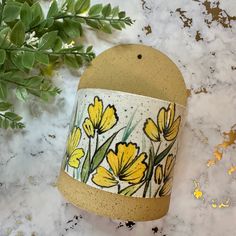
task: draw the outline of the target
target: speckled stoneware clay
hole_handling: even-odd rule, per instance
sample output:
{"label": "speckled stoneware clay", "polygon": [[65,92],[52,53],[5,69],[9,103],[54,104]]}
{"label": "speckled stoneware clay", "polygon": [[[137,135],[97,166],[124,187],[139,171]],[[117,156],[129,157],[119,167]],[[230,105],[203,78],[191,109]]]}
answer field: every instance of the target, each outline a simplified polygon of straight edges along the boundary
{"label": "speckled stoneware clay", "polygon": [[66,146],[66,150],[63,160],[58,183],[58,188],[66,198],[74,205],[93,212],[113,218],[127,220],[137,220],[141,221],[157,219],[165,215],[168,211],[173,178],[173,172],[176,159],[180,131],[183,126],[185,106],[187,98],[185,85],[181,74],[173,62],[166,56],[153,48],[141,45],[121,45],[110,49],[99,55],[86,70],[81,78]]}

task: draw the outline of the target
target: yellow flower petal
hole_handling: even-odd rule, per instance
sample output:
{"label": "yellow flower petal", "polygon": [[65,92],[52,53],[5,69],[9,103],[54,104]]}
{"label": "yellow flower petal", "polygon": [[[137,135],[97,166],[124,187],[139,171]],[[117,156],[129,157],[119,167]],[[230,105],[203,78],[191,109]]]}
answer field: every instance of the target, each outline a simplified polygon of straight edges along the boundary
{"label": "yellow flower petal", "polygon": [[98,129],[98,133],[100,134],[105,132],[113,127],[114,127],[118,120],[118,118],[115,107],[110,105],[108,105],[105,110],[102,116],[101,122]]}
{"label": "yellow flower petal", "polygon": [[68,162],[71,167],[78,168],[80,163],[79,159],[81,159],[84,155],[84,150],[80,148],[79,149],[75,149],[69,158],[69,162]]}
{"label": "yellow flower petal", "polygon": [[166,127],[168,129],[171,127],[174,121],[175,111],[175,105],[174,103],[170,103],[167,110],[167,114]]}
{"label": "yellow flower petal", "polygon": [[160,197],[165,196],[170,194],[172,186],[173,178],[169,178],[164,184],[160,190],[159,195]]}
{"label": "yellow flower petal", "polygon": [[119,177],[120,180],[129,182],[131,184],[135,184],[140,183],[144,176],[147,168],[147,166],[144,162],[145,158],[146,160],[146,155],[145,153],[141,153],[130,165],[128,165],[125,169],[121,170]]}
{"label": "yellow flower petal", "polygon": [[143,129],[145,133],[151,140],[156,142],[159,141],[160,141],[160,137],[157,125],[154,122],[151,118],[148,118],[144,124],[144,128]]}
{"label": "yellow flower petal", "polygon": [[79,143],[81,136],[81,132],[80,128],[74,128],[70,135],[69,136],[67,143],[67,152],[69,156],[71,155],[74,150],[75,150]]}
{"label": "yellow flower petal", "polygon": [[95,129],[98,128],[102,117],[103,108],[103,104],[101,99],[100,99],[96,96],[94,99],[94,104],[90,104],[88,108],[89,117]]}
{"label": "yellow flower petal", "polygon": [[122,170],[123,169],[129,165],[135,158],[138,152],[138,149],[136,145],[131,143],[128,144],[124,143],[120,143],[116,144],[116,147],[115,152],[114,153],[111,149],[108,153],[107,156],[107,160],[109,164],[112,169],[113,173],[117,176],[119,175]]}
{"label": "yellow flower petal", "polygon": [[161,133],[165,130],[166,127],[167,113],[166,109],[163,107],[159,110],[158,116],[157,114],[157,121],[159,129]]}
{"label": "yellow flower petal", "polygon": [[169,155],[168,155],[166,160],[164,174],[166,180],[168,178],[171,177],[174,167],[175,161],[175,157],[171,154]]}
{"label": "yellow flower petal", "polygon": [[179,116],[174,122],[170,128],[168,129],[166,133],[164,133],[164,138],[168,141],[170,141],[176,138],[177,135],[179,130],[179,126],[181,121],[181,117]]}
{"label": "yellow flower petal", "polygon": [[85,132],[88,137],[94,137],[95,132],[94,129],[93,125],[90,119],[88,118],[86,118],[83,123],[83,128]]}
{"label": "yellow flower petal", "polygon": [[154,179],[156,183],[161,184],[161,182],[163,178],[163,166],[160,164],[156,167],[155,172]]}
{"label": "yellow flower petal", "polygon": [[98,167],[95,174],[93,175],[92,180],[96,185],[103,187],[112,187],[118,184],[118,182],[114,177],[108,170],[103,167],[99,166],[101,167]]}

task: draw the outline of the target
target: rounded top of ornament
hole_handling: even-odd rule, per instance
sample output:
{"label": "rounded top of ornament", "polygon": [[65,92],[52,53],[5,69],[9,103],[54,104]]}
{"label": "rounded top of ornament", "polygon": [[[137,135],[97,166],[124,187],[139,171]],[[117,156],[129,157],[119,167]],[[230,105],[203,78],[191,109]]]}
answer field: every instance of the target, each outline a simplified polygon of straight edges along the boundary
{"label": "rounded top of ornament", "polygon": [[142,45],[130,44],[125,45],[118,45],[107,50],[98,55],[87,68],[81,77],[79,88],[97,88],[121,91],[152,97],[177,103],[185,106],[187,99],[187,92],[183,77],[176,65],[166,55],[151,47]]}

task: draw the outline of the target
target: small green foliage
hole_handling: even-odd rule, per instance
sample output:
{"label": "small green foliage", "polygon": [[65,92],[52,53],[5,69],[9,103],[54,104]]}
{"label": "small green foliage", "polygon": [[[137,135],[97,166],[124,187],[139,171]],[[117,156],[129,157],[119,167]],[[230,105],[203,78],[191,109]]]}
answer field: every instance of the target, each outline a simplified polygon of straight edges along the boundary
{"label": "small green foliage", "polygon": [[47,14],[45,15],[39,2],[34,0],[3,0],[0,6],[0,128],[22,128],[25,126],[20,122],[22,117],[14,113],[14,107],[9,101],[10,97],[9,94],[13,94],[19,101],[25,102],[33,95],[47,101],[59,93],[60,89],[56,88],[48,78],[52,73],[51,71],[57,66],[64,63],[71,68],[78,69],[83,65],[92,61],[95,56],[91,46],[86,47],[78,43],[80,38],[83,34],[84,25],[107,33],[112,33],[112,29],[121,30],[132,23],[131,19],[125,15],[125,12],[119,10],[119,7],[112,8],[111,4],[104,5],[100,4],[91,5],[89,0],[65,0],[60,4],[55,0],[51,2]]}

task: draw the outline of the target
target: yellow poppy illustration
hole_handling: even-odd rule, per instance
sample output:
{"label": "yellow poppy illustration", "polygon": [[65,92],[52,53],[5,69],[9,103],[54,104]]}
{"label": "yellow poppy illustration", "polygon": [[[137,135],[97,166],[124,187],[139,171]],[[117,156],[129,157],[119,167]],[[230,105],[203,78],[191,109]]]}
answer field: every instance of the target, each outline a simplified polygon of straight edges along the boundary
{"label": "yellow poppy illustration", "polygon": [[160,189],[159,191],[159,195],[160,197],[165,196],[170,194],[172,186],[173,177],[173,173],[175,162],[176,157],[171,154],[169,154],[166,159],[164,171],[163,170],[163,166],[160,164],[156,166],[155,172],[154,179],[157,184],[161,184],[163,181],[163,184]]}
{"label": "yellow poppy illustration", "polygon": [[68,138],[67,145],[66,154],[67,152],[68,159],[68,163],[71,167],[78,168],[80,163],[80,159],[84,156],[84,151],[82,148],[78,148],[79,143],[81,138],[81,132],[80,128],[75,127],[70,134]]}
{"label": "yellow poppy illustration", "polygon": [[176,120],[174,120],[175,116],[175,105],[174,103],[170,103],[167,109],[163,107],[159,110],[159,112],[157,116],[157,123],[156,123],[150,118],[147,119],[144,125],[143,129],[148,138],[155,142],[159,142],[161,139],[161,133],[165,140],[170,141],[175,139],[178,133],[181,120],[181,116],[178,116]]}
{"label": "yellow poppy illustration", "polygon": [[89,117],[84,120],[83,126],[84,130],[88,137],[94,137],[94,133],[96,129],[98,134],[101,134],[107,131],[115,126],[118,121],[118,118],[115,107],[112,105],[108,105],[104,110],[103,103],[103,102],[97,95],[94,99],[94,103],[89,105],[88,110]]}
{"label": "yellow poppy illustration", "polygon": [[116,146],[115,151],[109,150],[107,157],[107,161],[110,167],[110,171],[101,166],[98,167],[95,174],[93,175],[92,180],[96,185],[103,187],[107,187],[107,188],[115,186],[121,181],[127,182],[130,184],[135,184],[139,183],[143,180],[147,166],[144,161],[146,158],[146,153],[139,154],[139,148],[136,144],[129,142],[131,143],[117,143]]}

